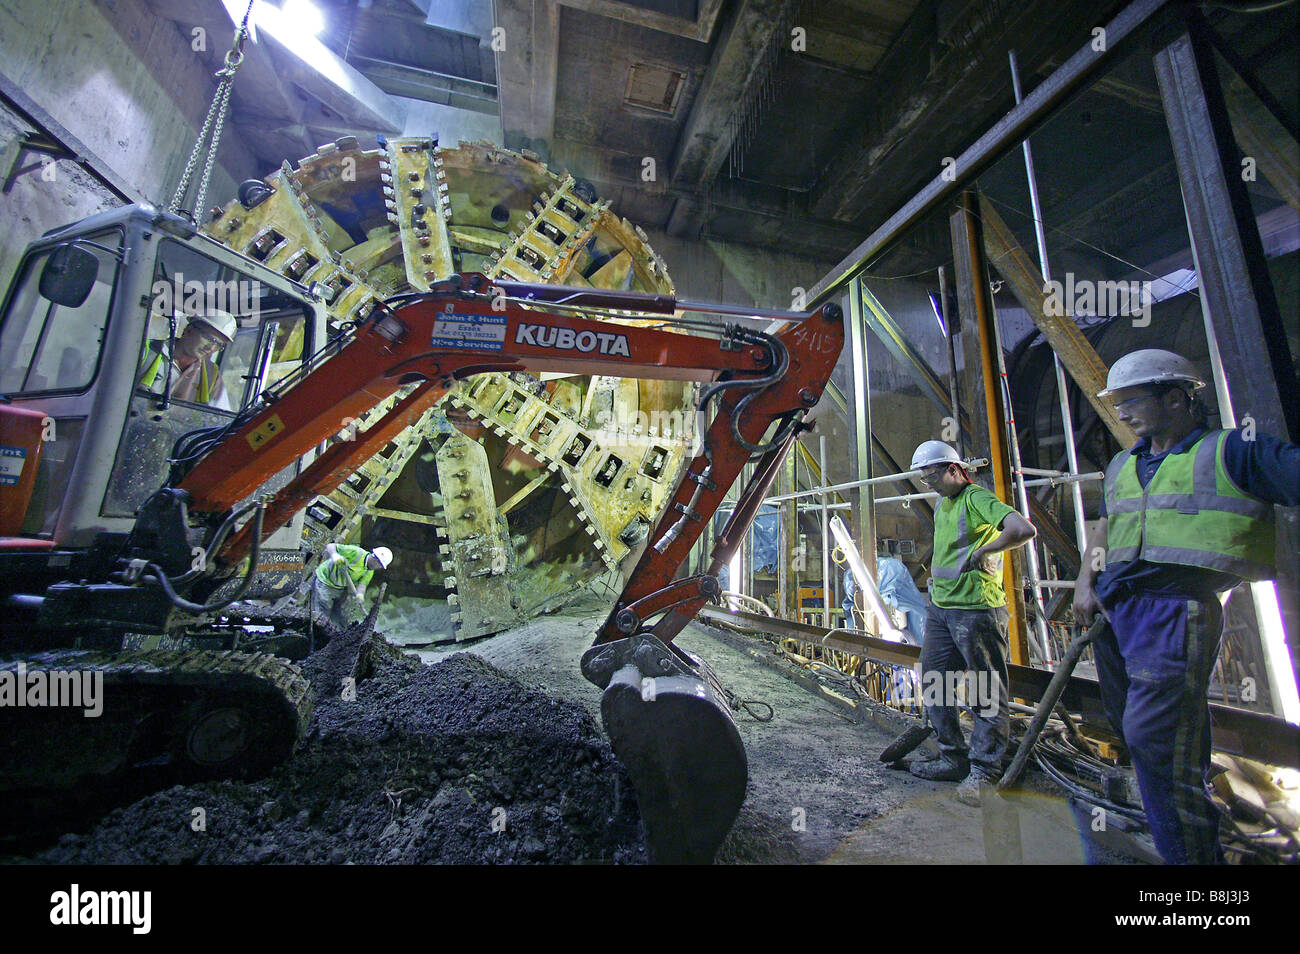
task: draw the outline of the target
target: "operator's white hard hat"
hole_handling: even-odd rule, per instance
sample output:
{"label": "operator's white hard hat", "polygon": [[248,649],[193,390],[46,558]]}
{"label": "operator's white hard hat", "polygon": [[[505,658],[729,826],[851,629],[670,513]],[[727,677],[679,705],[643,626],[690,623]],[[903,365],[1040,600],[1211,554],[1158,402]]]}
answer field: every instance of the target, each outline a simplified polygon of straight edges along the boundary
{"label": "operator's white hard hat", "polygon": [[385,569],[389,566],[393,558],[393,552],[387,547],[380,546],[375,548],[370,552],[378,558],[382,565]]}
{"label": "operator's white hard hat", "polygon": [[209,309],[203,314],[190,316],[190,325],[202,323],[219,335],[225,338],[227,344],[232,342],[238,330],[236,319],[228,312],[217,309]]}
{"label": "operator's white hard hat", "polygon": [[1184,383],[1194,390],[1204,387],[1206,383],[1196,367],[1188,360],[1177,353],[1160,349],[1144,349],[1129,353],[1116,360],[1109,371],[1105,389],[1098,393],[1098,397],[1105,398],[1122,389],[1138,386],[1171,383]]}
{"label": "operator's white hard hat", "polygon": [[928,440],[919,445],[912,456],[910,470],[916,470],[939,464],[955,463],[966,469],[966,465],[956,450],[950,445],[941,441],[933,440]]}

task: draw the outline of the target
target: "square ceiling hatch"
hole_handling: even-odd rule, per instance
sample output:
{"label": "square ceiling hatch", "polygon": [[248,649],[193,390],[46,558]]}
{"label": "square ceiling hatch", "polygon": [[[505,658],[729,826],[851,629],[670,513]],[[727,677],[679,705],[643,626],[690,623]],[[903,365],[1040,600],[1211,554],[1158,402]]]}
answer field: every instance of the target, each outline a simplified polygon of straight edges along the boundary
{"label": "square ceiling hatch", "polygon": [[626,105],[637,107],[671,115],[675,111],[684,82],[684,73],[675,69],[643,63],[633,63],[629,69],[627,86],[624,101]]}

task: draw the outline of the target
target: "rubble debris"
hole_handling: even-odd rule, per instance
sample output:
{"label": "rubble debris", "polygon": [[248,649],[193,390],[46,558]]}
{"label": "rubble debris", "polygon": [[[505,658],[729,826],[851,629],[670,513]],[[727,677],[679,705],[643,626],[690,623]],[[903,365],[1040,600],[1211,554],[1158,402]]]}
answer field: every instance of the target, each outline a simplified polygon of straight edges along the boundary
{"label": "rubble debris", "polygon": [[476,656],[461,653],[426,667],[375,637],[362,637],[363,623],[350,629],[302,663],[316,694],[314,720],[300,751],[271,775],[253,782],[224,782],[172,787],[110,813],[85,834],[68,834],[29,860],[44,863],[643,863],[646,859],[644,836],[630,783],[586,709],[522,684]]}

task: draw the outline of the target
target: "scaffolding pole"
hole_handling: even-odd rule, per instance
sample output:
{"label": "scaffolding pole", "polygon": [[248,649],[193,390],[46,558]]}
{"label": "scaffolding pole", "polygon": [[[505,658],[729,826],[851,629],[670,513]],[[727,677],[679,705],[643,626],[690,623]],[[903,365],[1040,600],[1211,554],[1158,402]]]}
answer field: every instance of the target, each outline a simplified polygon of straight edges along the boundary
{"label": "scaffolding pole", "polygon": [[[1045,229],[1029,136],[1022,143],[1040,264],[1044,282],[1052,280],[1046,244]],[[1072,415],[1069,403],[1066,376],[1059,357],[1053,350],[1053,362],[1064,436],[1068,471],[1078,473],[1078,460]],[[1086,540],[1085,515],[1081,485],[1076,483],[1070,488],[1075,518],[1076,539],[1081,558],[1086,552]],[[1018,106],[1023,101],[1016,56],[1014,49],[1009,55],[1015,101]]]}

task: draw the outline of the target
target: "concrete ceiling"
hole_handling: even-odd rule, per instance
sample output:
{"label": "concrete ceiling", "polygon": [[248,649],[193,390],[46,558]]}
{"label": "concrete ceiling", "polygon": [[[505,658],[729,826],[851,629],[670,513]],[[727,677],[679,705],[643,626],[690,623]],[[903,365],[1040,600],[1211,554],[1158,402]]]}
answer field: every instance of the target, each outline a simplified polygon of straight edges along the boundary
{"label": "concrete ceiling", "polygon": [[[263,168],[301,156],[344,133],[400,133],[411,99],[499,117],[506,147],[533,150],[553,166],[588,180],[629,220],[682,237],[727,240],[832,262],[848,252],[1013,105],[1007,51],[1015,50],[1026,89],[1031,89],[1125,4],[1115,0],[660,0],[313,0],[328,21],[319,38],[323,61],[273,36],[252,47],[236,85],[233,120]],[[1089,242],[1152,262],[1166,253],[1182,225],[1176,184],[1148,54],[1133,55],[1035,137],[1047,215]],[[1285,21],[1219,12],[1216,21],[1260,73],[1289,76]],[[155,11],[185,29],[202,22],[214,37],[229,38],[232,23],[220,0],[147,0]],[[939,216],[896,250],[888,265],[899,273],[949,259],[945,221]],[[1010,204],[1025,203],[1023,170],[1014,158],[993,169],[981,184]],[[1294,78],[1278,80],[1285,102],[1294,102]],[[221,39],[210,54],[214,70],[229,39]],[[1011,221],[1026,243],[1033,242],[1028,226]]]}

